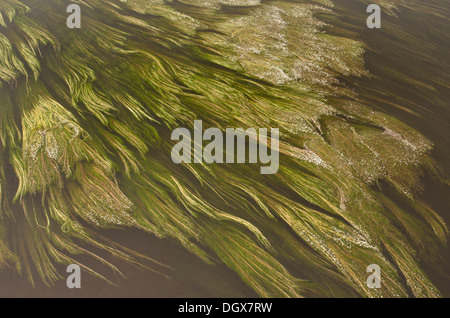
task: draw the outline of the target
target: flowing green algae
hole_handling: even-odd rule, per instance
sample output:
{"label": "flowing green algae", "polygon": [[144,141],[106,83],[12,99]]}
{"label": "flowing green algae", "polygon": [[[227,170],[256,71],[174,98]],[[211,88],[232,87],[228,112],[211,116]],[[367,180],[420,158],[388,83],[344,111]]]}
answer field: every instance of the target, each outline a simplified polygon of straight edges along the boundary
{"label": "flowing green algae", "polygon": [[[348,76],[368,76],[363,59],[364,43],[323,33],[323,23],[315,15],[321,12],[333,13],[330,1],[179,1],[77,1],[83,9],[83,27],[77,30],[65,29],[65,1],[17,1],[5,0],[0,8],[2,62],[0,66],[2,159],[0,163],[0,189],[2,207],[0,264],[13,264],[33,282],[33,268],[49,285],[60,277],[53,264],[77,262],[75,254],[85,253],[104,261],[77,242],[85,242],[133,262],[143,258],[102,238],[91,228],[136,228],[176,241],[208,263],[222,262],[237,273],[245,283],[263,297],[350,296],[388,297],[413,295],[419,297],[440,296],[421,268],[415,252],[425,236],[431,249],[447,240],[447,227],[435,212],[415,199],[415,193],[420,190],[420,173],[425,169],[434,170],[429,154],[432,143],[405,124],[362,103],[338,78]],[[201,119],[209,127],[278,127],[281,133],[280,170],[275,176],[261,176],[258,167],[247,165],[174,165],[170,159],[170,131],[176,127],[191,126],[194,119]],[[380,180],[388,182],[408,200],[419,217],[406,211],[372,188]],[[383,288],[379,290],[366,287],[366,267],[374,262],[383,268]],[[6,182],[13,170],[15,183]],[[339,99],[339,103],[329,103],[330,98]]]}

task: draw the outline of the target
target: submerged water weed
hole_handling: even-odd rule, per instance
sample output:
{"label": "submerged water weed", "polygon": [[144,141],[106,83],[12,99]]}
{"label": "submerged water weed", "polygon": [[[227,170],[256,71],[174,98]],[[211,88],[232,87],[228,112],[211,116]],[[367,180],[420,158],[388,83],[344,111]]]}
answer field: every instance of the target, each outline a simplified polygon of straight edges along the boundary
{"label": "submerged water weed", "polygon": [[[324,33],[316,13],[332,11],[331,1],[183,1],[72,1],[82,6],[83,20],[82,29],[65,29],[65,1],[4,0],[0,5],[0,115],[0,138],[1,142],[0,179],[1,216],[0,227],[0,265],[13,264],[33,282],[33,269],[49,284],[59,278],[54,263],[76,263],[76,254],[86,253],[105,261],[76,242],[85,242],[136,263],[138,255],[101,238],[92,228],[134,227],[177,242],[207,262],[222,262],[237,273],[243,281],[263,297],[335,296],[358,295],[375,297],[406,296],[408,287],[417,297],[439,296],[438,292],[420,267],[416,255],[420,237],[426,237],[430,251],[446,241],[447,227],[432,209],[414,198],[420,187],[420,171],[433,168],[428,153],[433,145],[417,132],[399,121],[358,102],[355,95],[339,82],[338,77],[367,75],[362,56],[364,44]],[[261,176],[258,167],[242,165],[173,164],[170,158],[173,145],[169,133],[177,127],[188,126],[196,119],[201,119],[205,127],[276,127],[280,129],[280,167],[277,175]],[[415,213],[411,214],[374,189],[371,185],[383,179],[405,196]],[[383,270],[383,289],[369,289],[365,284],[368,264],[378,264]],[[295,262],[295,275],[288,270],[286,264]],[[328,102],[331,96],[340,100],[336,105]]]}

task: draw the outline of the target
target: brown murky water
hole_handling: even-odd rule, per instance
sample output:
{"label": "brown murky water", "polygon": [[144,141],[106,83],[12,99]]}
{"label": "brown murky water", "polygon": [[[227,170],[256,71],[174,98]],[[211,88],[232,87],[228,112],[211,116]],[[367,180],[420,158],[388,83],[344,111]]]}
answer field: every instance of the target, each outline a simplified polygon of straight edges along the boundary
{"label": "brown murky water", "polygon": [[[331,33],[355,38],[368,44],[368,49],[365,55],[366,66],[373,78],[349,79],[349,83],[364,101],[376,109],[392,115],[418,130],[435,144],[432,155],[439,165],[448,179],[449,174],[450,150],[450,60],[449,22],[431,18],[429,12],[419,11],[403,8],[396,18],[383,14],[382,19],[382,28],[371,30],[365,27],[365,6],[357,1],[343,0],[336,2],[335,11],[339,20],[330,20],[331,27],[327,31]],[[450,224],[450,185],[438,181],[427,175],[423,177],[424,191],[421,198],[432,207]],[[425,261],[423,265],[429,276],[445,297],[450,297],[450,247],[448,246],[442,250],[441,259]],[[450,1],[427,1],[425,6],[446,12],[448,18],[450,11]],[[422,83],[418,86],[411,85],[410,78]],[[417,43],[408,42],[408,37],[416,39]],[[410,1],[412,6],[416,2]]]}

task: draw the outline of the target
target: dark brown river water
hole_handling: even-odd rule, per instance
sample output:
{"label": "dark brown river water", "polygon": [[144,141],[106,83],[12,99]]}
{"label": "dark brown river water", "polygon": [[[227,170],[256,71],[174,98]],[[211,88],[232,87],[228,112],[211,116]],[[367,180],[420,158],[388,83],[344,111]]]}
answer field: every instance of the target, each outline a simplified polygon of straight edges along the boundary
{"label": "dark brown river water", "polygon": [[[381,29],[369,29],[365,27],[365,5],[353,0],[341,0],[336,2],[335,10],[337,19],[332,18],[328,21],[332,26],[326,30],[330,33],[352,37],[369,45],[365,55],[366,67],[374,77],[359,79],[349,79],[348,83],[366,103],[378,110],[394,116],[419,131],[435,144],[432,155],[442,170],[447,182],[439,182],[428,175],[423,177],[424,191],[421,198],[443,217],[447,224],[450,224],[450,189],[448,181],[449,176],[450,146],[450,44],[449,30],[450,1],[428,1],[421,6],[434,9],[415,10],[419,1],[408,1],[414,10],[402,7],[396,18],[383,13]],[[428,275],[445,297],[450,297],[450,249],[448,245],[442,252],[440,260],[421,261]],[[430,13],[432,12],[440,14],[448,18],[438,18]],[[412,85],[410,79],[417,81],[421,85]]]}

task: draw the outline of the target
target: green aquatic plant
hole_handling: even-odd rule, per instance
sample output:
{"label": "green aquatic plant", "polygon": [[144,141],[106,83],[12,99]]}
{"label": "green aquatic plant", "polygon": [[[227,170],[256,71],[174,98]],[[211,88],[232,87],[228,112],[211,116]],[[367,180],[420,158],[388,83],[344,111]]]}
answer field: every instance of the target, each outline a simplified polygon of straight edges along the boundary
{"label": "green aquatic plant", "polygon": [[[448,231],[442,219],[426,204],[416,199],[422,171],[435,171],[429,156],[432,143],[407,125],[362,103],[338,78],[368,76],[363,59],[364,43],[325,33],[317,13],[333,14],[331,1],[182,0],[178,1],[146,0],[111,1],[101,0],[65,1],[0,0],[0,203],[0,266],[13,266],[33,283],[37,275],[49,285],[61,277],[54,264],[81,264],[76,255],[88,254],[118,271],[88,247],[100,248],[138,265],[146,258],[102,237],[95,229],[134,228],[177,242],[208,263],[223,263],[238,274],[245,283],[263,297],[338,296],[403,296],[432,297],[440,295],[420,266],[416,251],[420,249],[432,255],[447,239]],[[169,138],[173,128],[190,127],[195,119],[201,119],[205,127],[276,127],[280,129],[280,169],[276,175],[261,175],[256,165],[173,164],[170,155],[174,142]],[[383,270],[383,289],[371,289],[366,286],[366,267],[377,263]],[[82,28],[66,28],[66,8],[72,1],[82,7]],[[389,184],[402,196],[407,208],[399,205],[374,187],[380,180]],[[107,278],[86,266],[92,274]]]}

